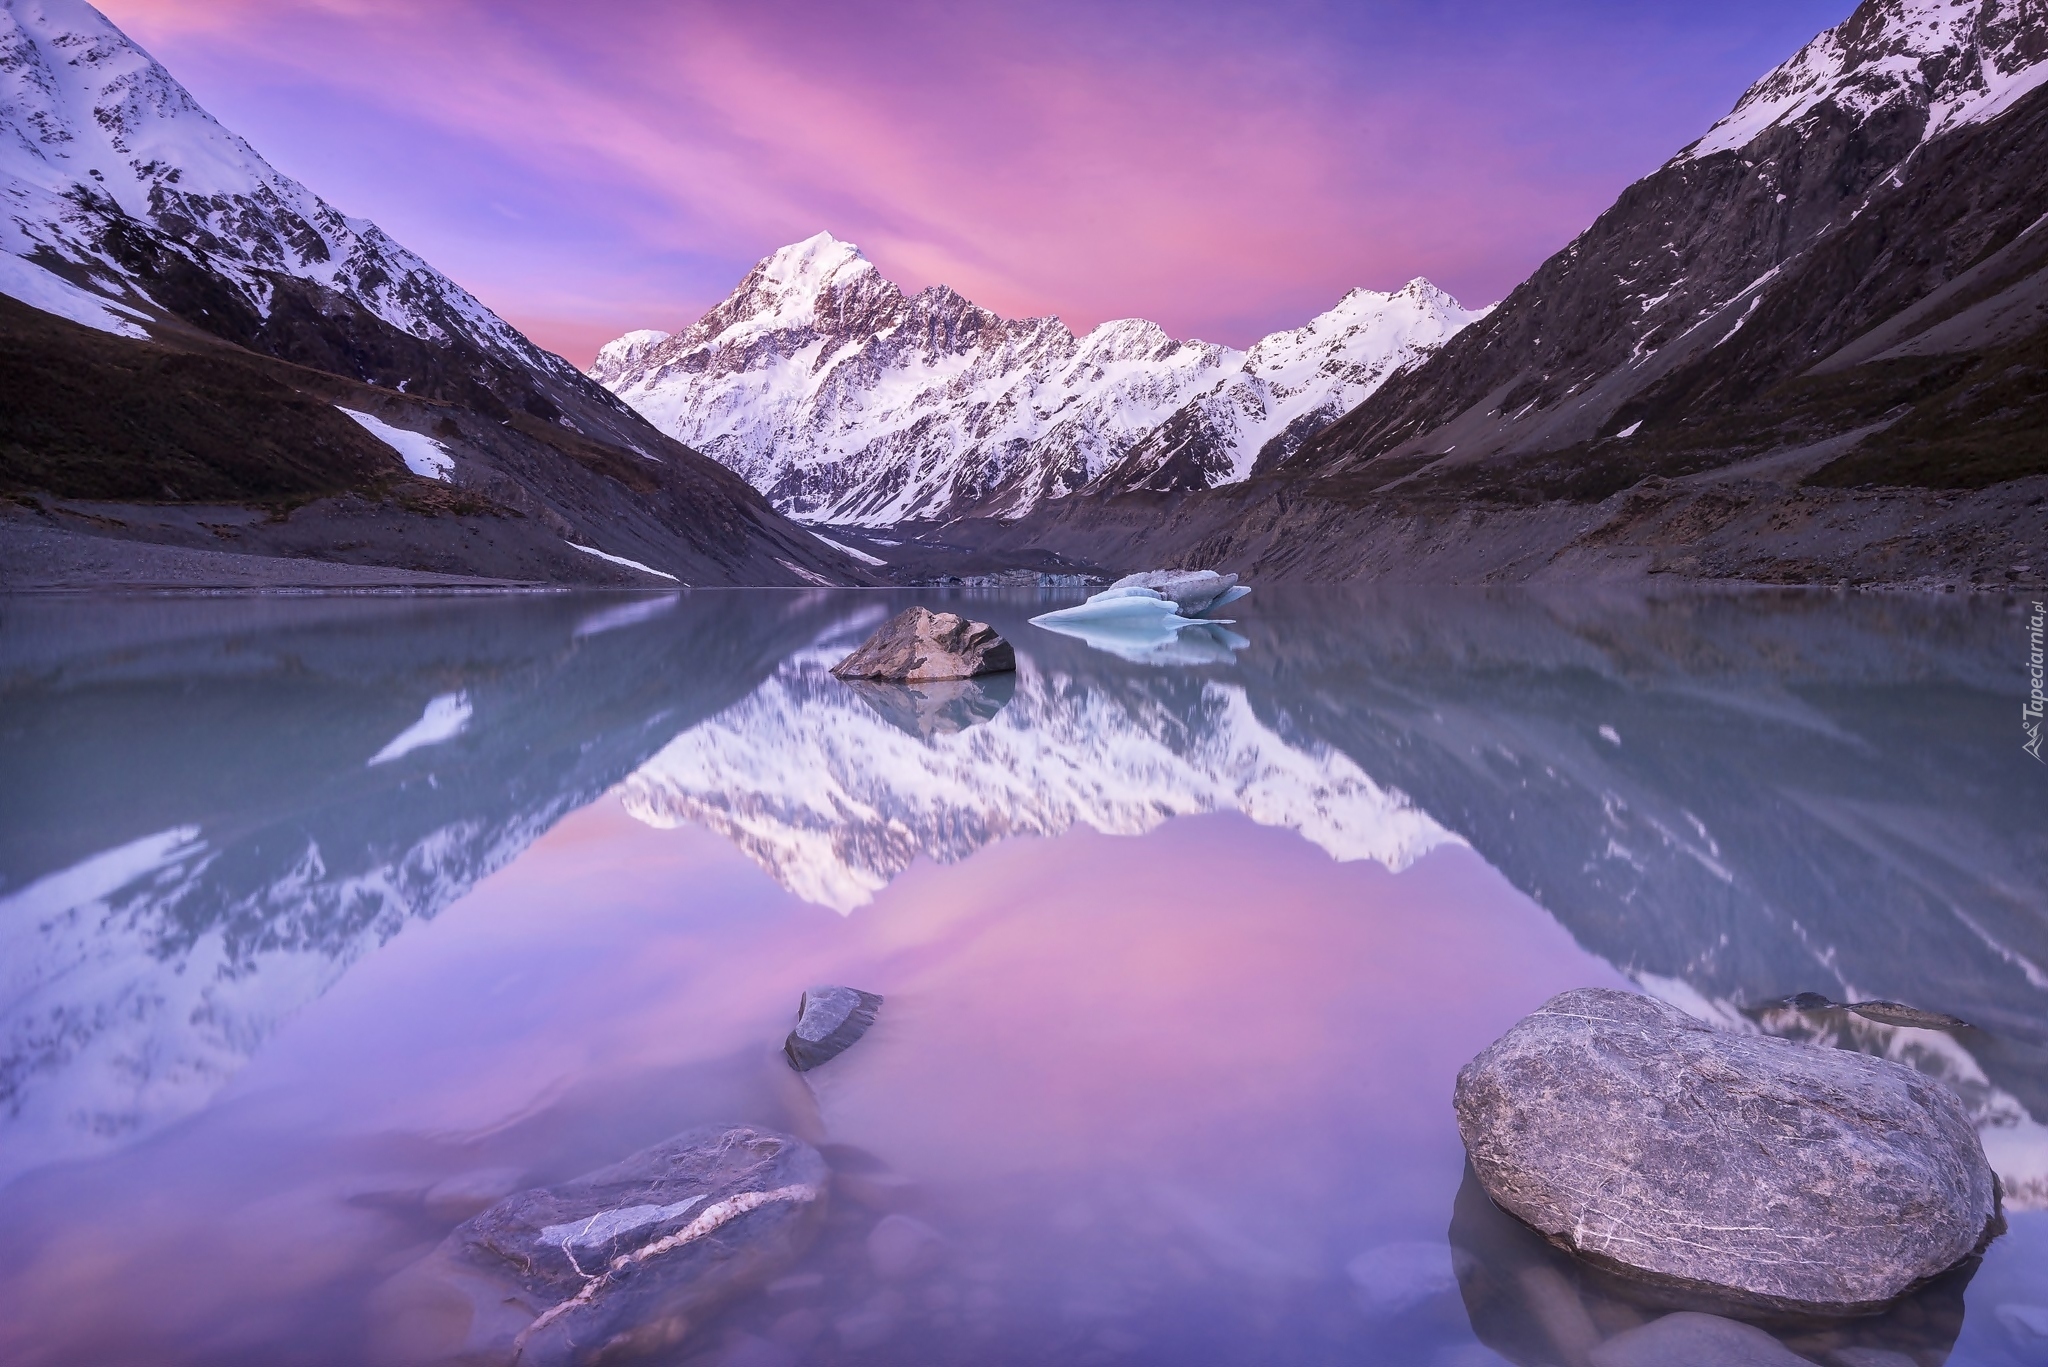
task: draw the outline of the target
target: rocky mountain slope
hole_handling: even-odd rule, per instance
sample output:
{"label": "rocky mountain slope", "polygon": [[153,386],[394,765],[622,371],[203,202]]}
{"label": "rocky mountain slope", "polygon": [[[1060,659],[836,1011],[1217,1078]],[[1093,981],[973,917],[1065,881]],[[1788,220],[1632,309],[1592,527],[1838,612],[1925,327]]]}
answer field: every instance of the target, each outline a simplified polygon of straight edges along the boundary
{"label": "rocky mountain slope", "polygon": [[1245,488],[1174,503],[1068,509],[1067,544],[1120,545],[1141,525],[1151,559],[1177,551],[1304,576],[1403,573],[1450,578],[1512,577],[1611,568],[1782,580],[2040,582],[2048,554],[2034,506],[2048,489],[2048,95],[2048,10],[2019,0],[1871,0],[1756,84],[1724,120],[1639,183],[1490,313],[1291,454],[1265,461]]}
{"label": "rocky mountain slope", "polygon": [[634,331],[606,346],[589,373],[670,435],[702,450],[744,476],[784,511],[807,520],[875,526],[968,514],[1012,515],[1079,489],[1198,489],[1244,477],[1258,460],[1277,461],[1404,366],[1427,355],[1477,315],[1421,279],[1390,295],[1358,289],[1303,328],[1269,336],[1247,353],[1214,344],[1174,341],[1153,323],[1132,319],[1107,322],[1078,338],[1057,318],[1005,319],[938,285],[907,297],[852,246],[822,233],[760,261],[728,298],[681,334]]}
{"label": "rocky mountain slope", "polygon": [[[538,348],[468,293],[366,220],[350,218],[274,168],[200,107],[170,73],[83,0],[0,0],[0,295],[0,487],[33,498],[44,522],[247,551],[306,554],[259,527],[215,537],[173,518],[62,503],[262,505],[307,529],[316,554],[520,579],[795,583],[858,576],[851,562],[784,523],[740,481],[660,434],[563,360]],[[422,534],[394,539],[396,522]]]}

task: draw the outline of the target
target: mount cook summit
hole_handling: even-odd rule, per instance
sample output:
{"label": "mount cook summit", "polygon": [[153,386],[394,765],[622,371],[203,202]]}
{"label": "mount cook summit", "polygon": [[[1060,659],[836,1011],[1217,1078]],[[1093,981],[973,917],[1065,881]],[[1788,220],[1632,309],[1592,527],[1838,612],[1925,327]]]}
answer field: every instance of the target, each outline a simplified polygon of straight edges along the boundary
{"label": "mount cook summit", "polygon": [[1249,350],[1171,338],[1155,322],[1111,320],[1078,337],[1057,317],[1006,319],[937,284],[907,297],[852,245],[822,232],[761,260],[724,301],[680,334],[636,330],[604,346],[588,373],[669,435],[721,461],[763,492],[783,513],[809,521],[874,526],[968,515],[1011,516],[1077,491],[1192,490],[1233,482],[1287,456],[1401,370],[1424,359],[1486,310],[1473,311],[1422,278],[1391,294],[1357,289],[1301,328],[1267,336]]}

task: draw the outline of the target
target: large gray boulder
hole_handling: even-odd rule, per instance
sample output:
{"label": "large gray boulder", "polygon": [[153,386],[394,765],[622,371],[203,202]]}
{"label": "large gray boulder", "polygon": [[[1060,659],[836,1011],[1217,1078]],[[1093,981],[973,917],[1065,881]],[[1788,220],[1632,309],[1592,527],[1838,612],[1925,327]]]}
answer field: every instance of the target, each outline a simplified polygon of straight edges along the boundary
{"label": "large gray boulder", "polygon": [[681,1340],[719,1306],[779,1274],[808,1247],[822,1218],[829,1173],[821,1154],[798,1139],[746,1125],[696,1129],[563,1185],[518,1192],[458,1227],[433,1253],[381,1289],[373,1306],[379,1330],[376,1358],[388,1363],[519,1363],[523,1367],[556,1367],[663,1348]]}
{"label": "large gray boulder", "polygon": [[2000,1227],[1996,1182],[1962,1104],[1944,1085],[1903,1065],[1857,1053],[1717,1030],[1664,1003],[1617,990],[1580,990],[1560,994],[1510,1030],[1459,1072],[1455,1101],[1458,1124],[1477,1177],[1494,1201],[1561,1246],[1622,1272],[1770,1310],[1822,1314],[1866,1313],[1969,1257]]}
{"label": "large gray boulder", "polygon": [[948,613],[935,613],[921,606],[910,608],[891,619],[830,671],[839,678],[911,682],[960,679],[1015,670],[1015,651],[991,626]]}

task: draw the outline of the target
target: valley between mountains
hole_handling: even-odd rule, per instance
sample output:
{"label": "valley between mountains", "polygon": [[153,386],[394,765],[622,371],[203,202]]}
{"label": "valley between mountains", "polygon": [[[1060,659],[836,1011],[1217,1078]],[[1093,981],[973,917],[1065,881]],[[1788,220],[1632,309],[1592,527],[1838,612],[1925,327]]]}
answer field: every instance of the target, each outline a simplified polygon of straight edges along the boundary
{"label": "valley between mountains", "polygon": [[1392,290],[1354,288],[1323,313],[1240,351],[1125,318],[1077,334],[1057,317],[1005,318],[940,284],[906,295],[851,244],[823,232],[768,254],[702,318],[629,333],[605,347],[587,374],[538,347],[421,257],[277,171],[84,0],[0,0],[0,573],[6,587],[469,584],[802,585],[1114,575],[1136,564],[1204,564],[1267,579],[1472,583],[1598,579],[2010,589],[2048,581],[2048,15],[2030,0],[1868,0],[1752,86],[1730,114],[1639,182],[1497,304],[1475,308],[1420,278]]}

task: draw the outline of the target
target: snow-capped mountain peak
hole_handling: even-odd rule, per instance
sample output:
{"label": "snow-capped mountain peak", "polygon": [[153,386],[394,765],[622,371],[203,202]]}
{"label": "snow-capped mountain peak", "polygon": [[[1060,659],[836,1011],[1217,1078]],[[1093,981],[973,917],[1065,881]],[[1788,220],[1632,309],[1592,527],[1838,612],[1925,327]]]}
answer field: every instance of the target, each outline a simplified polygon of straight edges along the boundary
{"label": "snow-capped mountain peak", "polygon": [[523,365],[566,376],[568,364],[538,348],[463,289],[364,219],[348,217],[270,165],[244,140],[218,123],[164,67],[84,0],[0,0],[0,250],[53,265],[67,263],[104,287],[148,301],[132,265],[109,241],[141,230],[156,234],[151,248],[183,256],[237,289],[259,316],[270,316],[276,276],[293,277],[335,291],[405,332],[432,341],[460,340]]}
{"label": "snow-capped mountain peak", "polygon": [[597,354],[588,374],[600,383],[607,383],[613,378],[638,365],[651,348],[669,339],[672,334],[657,329],[643,329],[629,332],[604,345]]}
{"label": "snow-capped mountain peak", "polygon": [[699,328],[717,318],[720,333],[735,335],[822,326],[830,328],[840,319],[834,296],[850,292],[872,292],[879,285],[894,291],[855,246],[822,233],[782,248],[760,262],[721,307],[699,324]]}
{"label": "snow-capped mountain peak", "polygon": [[[1115,475],[1187,406],[1252,384],[1260,422],[1203,425],[1209,443],[1198,483],[1242,478],[1275,435],[1309,432],[1332,420],[1396,370],[1431,352],[1474,315],[1421,279],[1392,294],[1357,290],[1306,327],[1265,339],[1249,353],[1197,340],[1176,340],[1155,322],[1138,318],[1110,319],[1077,338],[1057,317],[1007,319],[937,283],[908,298],[851,244],[823,233],[778,250],[755,265],[729,297],[680,334],[636,331],[606,346],[589,373],[663,430],[733,468],[794,517],[873,525],[974,513],[1012,515]],[[1157,472],[1155,463],[1132,468],[1140,480]]]}
{"label": "snow-capped mountain peak", "polygon": [[1679,157],[1696,159],[1743,147],[1769,128],[1798,121],[1829,101],[1861,122],[1886,109],[1925,110],[1924,140],[1965,125],[1991,119],[2048,79],[2048,47],[2039,24],[2024,22],[2032,0],[1865,0],[1843,23],[1824,32],[1750,88],[1730,113]]}
{"label": "snow-capped mountain peak", "polygon": [[1265,337],[1246,353],[1240,371],[1172,413],[1098,480],[1095,488],[1107,492],[1136,489],[1187,490],[1235,482],[1292,454],[1312,436],[1366,398],[1395,373],[1419,363],[1489,309],[1468,310],[1434,284],[1419,277],[1393,293],[1353,288],[1332,308],[1301,327]]}

